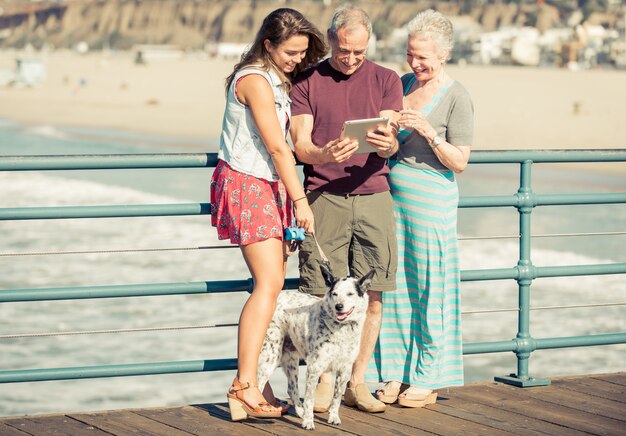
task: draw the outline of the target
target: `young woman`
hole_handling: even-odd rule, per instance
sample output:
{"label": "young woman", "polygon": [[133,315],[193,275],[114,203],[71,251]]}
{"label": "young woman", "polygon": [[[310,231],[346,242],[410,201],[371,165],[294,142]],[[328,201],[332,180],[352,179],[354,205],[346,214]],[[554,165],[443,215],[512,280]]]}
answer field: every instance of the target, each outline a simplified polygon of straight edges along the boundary
{"label": "young woman", "polygon": [[260,418],[279,417],[287,408],[276,400],[268,388],[265,398],[257,386],[257,363],[264,336],[274,311],[277,297],[283,286],[286,268],[286,247],[283,240],[284,228],[290,226],[294,214],[298,226],[314,232],[314,219],[302,186],[297,175],[293,153],[286,141],[291,114],[288,94],[293,76],[321,59],[327,51],[320,31],[297,11],[283,7],[270,13],[264,20],[251,47],[244,54],[226,81],[227,98],[220,141],[219,162],[214,172],[211,183],[212,225],[216,227],[219,239],[228,239],[239,246],[254,281],[254,288],[240,315],[238,338],[238,373],[227,394],[232,421],[242,420],[249,416]]}

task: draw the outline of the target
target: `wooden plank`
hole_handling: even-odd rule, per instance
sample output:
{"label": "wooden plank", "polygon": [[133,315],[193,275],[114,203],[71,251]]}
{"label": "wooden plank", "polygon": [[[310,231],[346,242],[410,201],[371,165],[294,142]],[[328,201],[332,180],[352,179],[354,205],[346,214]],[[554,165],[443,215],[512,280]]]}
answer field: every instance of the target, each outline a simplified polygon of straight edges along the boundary
{"label": "wooden plank", "polygon": [[[292,413],[293,408],[289,414],[276,419],[248,419],[242,422],[249,431],[263,431],[278,435],[282,435],[286,434],[293,435],[310,435],[310,431],[304,430],[301,426],[301,419]],[[318,414],[315,415],[315,428],[316,434],[329,435],[335,435],[342,432],[336,426],[332,426],[326,422],[327,417],[322,417]],[[217,403],[219,404],[208,405],[216,415],[219,415],[230,421],[230,414],[226,403]],[[197,407],[206,407],[204,405]]]}
{"label": "wooden plank", "polygon": [[89,435],[100,436],[108,434],[93,427],[63,415],[42,415],[40,416],[27,416],[20,419],[4,421],[5,423],[33,435]]}
{"label": "wooden plank", "polygon": [[459,391],[455,391],[445,396],[439,395],[438,401],[434,408],[442,413],[449,414],[454,416],[498,429],[511,434],[536,435],[567,435],[586,434],[583,432],[579,432],[540,420],[530,419],[529,417],[513,412],[493,407],[463,398]]}
{"label": "wooden plank", "polygon": [[191,406],[184,406],[186,407],[137,410],[133,412],[138,414],[188,433],[196,435],[207,434],[211,432],[218,434],[227,434],[235,436],[248,436],[255,431],[246,426],[231,422],[229,417],[225,418],[216,414],[212,414],[210,409],[203,409]]}
{"label": "wooden plank", "polygon": [[[341,426],[331,426],[326,421],[329,414],[315,414],[316,432],[322,435],[362,435],[391,436],[433,434],[473,434],[576,435],[585,432],[595,434],[626,434],[626,420],[624,392],[626,373],[571,377],[554,379],[551,387],[518,388],[498,383],[485,383],[448,389],[440,393],[437,403],[420,409],[390,407],[383,414],[370,414],[342,405],[340,412]],[[279,419],[251,419],[236,423],[231,422],[226,403],[192,406],[85,413],[0,418],[0,435],[17,436],[106,434],[121,435],[170,435],[175,436],[217,434],[227,434],[236,436],[279,435],[311,435],[301,428],[301,420],[292,413]]]}
{"label": "wooden plank", "polygon": [[615,401],[626,403],[626,386],[624,386],[598,379],[588,378],[578,378],[574,379],[558,379],[553,381],[553,385],[592,396],[609,399]]}
{"label": "wooden plank", "polygon": [[7,424],[6,425],[3,421],[1,422],[0,423],[0,435],[5,436],[22,436],[33,435],[32,433],[24,432],[26,431],[21,431]]}
{"label": "wooden plank", "polygon": [[619,434],[623,432],[624,422],[609,418],[601,417],[585,412],[528,397],[519,390],[534,389],[542,389],[541,387],[527,388],[518,388],[502,384],[495,383],[491,385],[479,385],[463,391],[463,397],[470,399],[505,410],[509,410],[526,416],[530,418],[543,420],[561,426],[594,434]]}
{"label": "wooden plank", "polygon": [[[284,420],[291,423],[289,418],[284,417],[273,419],[265,419],[249,418],[243,421],[234,423],[230,420],[230,414],[229,409],[226,403],[216,403],[218,404],[197,405],[196,407],[207,410],[212,416],[219,417],[225,421],[223,422],[231,422],[231,425],[241,425],[241,430],[249,434],[276,434],[279,428],[286,432],[284,423],[276,425],[275,421],[282,421]],[[293,428],[297,430],[297,426],[293,423]]]}
{"label": "wooden plank", "polygon": [[[370,434],[379,436],[406,435],[424,435],[428,433],[396,420],[389,419],[394,413],[389,406],[384,413],[371,413],[363,412],[357,409],[345,406],[343,402],[340,411],[340,417],[342,421],[341,429],[346,429],[359,435],[365,435]],[[327,413],[322,415],[326,417]]]}
{"label": "wooden plank", "polygon": [[[474,435],[478,434],[501,435],[506,435],[507,433],[494,428],[470,421],[464,420],[454,416],[441,413],[436,409],[436,405],[431,405],[421,408],[405,408],[398,405],[391,405],[384,414],[375,416],[394,423],[394,425],[403,425],[408,426],[414,429],[410,434],[414,434],[415,430],[420,430],[424,432],[436,434],[465,434]],[[370,423],[371,419],[367,421]]]}
{"label": "wooden plank", "polygon": [[149,435],[160,436],[166,434],[169,436],[189,436],[189,433],[182,431],[161,423],[157,422],[128,410],[123,410],[119,411],[86,413],[67,415],[72,418],[107,432],[117,435]]}
{"label": "wooden plank", "polygon": [[611,374],[604,374],[592,375],[591,378],[603,380],[611,383],[618,384],[622,386],[626,386],[626,373],[622,372],[621,373]]}
{"label": "wooden plank", "polygon": [[626,408],[623,403],[618,402],[607,399],[602,399],[598,402],[598,397],[589,395],[578,391],[567,389],[560,383],[555,385],[547,386],[540,389],[524,389],[524,393],[529,397],[553,403],[605,417],[619,420],[626,421]]}

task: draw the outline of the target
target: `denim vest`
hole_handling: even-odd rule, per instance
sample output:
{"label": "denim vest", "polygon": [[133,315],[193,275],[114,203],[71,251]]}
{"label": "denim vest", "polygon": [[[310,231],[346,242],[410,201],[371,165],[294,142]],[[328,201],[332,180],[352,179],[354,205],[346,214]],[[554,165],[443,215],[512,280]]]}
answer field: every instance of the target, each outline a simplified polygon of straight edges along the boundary
{"label": "denim vest", "polygon": [[234,169],[240,172],[271,181],[279,180],[277,172],[248,107],[240,102],[235,95],[235,87],[237,82],[241,77],[251,74],[258,74],[264,77],[271,85],[274,95],[276,113],[285,137],[287,135],[291,113],[291,101],[277,73],[273,70],[267,72],[256,66],[244,68],[236,74],[228,90],[220,140],[220,147],[218,158],[225,161]]}

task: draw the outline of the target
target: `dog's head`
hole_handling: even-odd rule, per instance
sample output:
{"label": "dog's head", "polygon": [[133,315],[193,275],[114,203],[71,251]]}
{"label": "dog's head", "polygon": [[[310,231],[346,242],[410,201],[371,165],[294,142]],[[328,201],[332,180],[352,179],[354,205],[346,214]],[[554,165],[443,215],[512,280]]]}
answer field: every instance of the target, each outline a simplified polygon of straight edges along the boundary
{"label": "dog's head", "polygon": [[327,305],[327,309],[332,313],[335,320],[340,323],[351,321],[363,321],[368,304],[368,296],[367,292],[375,273],[373,269],[362,277],[358,279],[352,277],[336,278],[333,273],[328,263],[325,262],[320,265],[323,276],[329,289],[324,298]]}

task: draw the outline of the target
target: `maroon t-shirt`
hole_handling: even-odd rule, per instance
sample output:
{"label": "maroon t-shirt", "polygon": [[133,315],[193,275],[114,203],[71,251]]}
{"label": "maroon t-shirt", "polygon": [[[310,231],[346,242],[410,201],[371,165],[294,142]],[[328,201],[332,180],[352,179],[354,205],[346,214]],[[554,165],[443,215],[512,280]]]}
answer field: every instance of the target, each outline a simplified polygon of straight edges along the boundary
{"label": "maroon t-shirt", "polygon": [[[312,138],[314,144],[320,147],[339,137],[344,121],[349,120],[378,117],[381,110],[391,110],[398,111],[402,109],[402,88],[400,79],[395,72],[367,60],[352,75],[346,75],[332,68],[327,59],[317,66],[302,73],[295,79],[290,96],[292,100],[291,110],[292,116],[306,114],[312,115],[314,119]],[[353,154],[346,162],[309,165],[304,164],[304,187],[309,190],[318,190],[338,194],[368,194],[389,191],[387,176],[389,169],[385,159],[374,153]]]}

